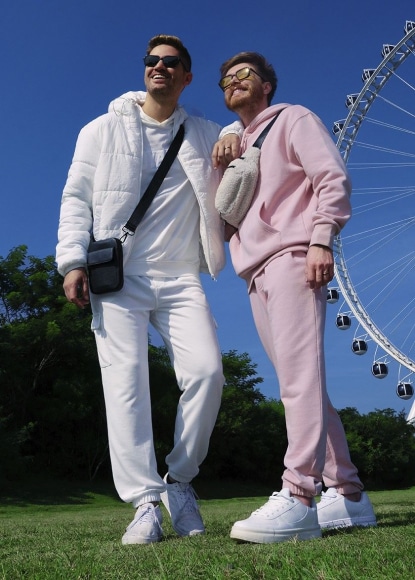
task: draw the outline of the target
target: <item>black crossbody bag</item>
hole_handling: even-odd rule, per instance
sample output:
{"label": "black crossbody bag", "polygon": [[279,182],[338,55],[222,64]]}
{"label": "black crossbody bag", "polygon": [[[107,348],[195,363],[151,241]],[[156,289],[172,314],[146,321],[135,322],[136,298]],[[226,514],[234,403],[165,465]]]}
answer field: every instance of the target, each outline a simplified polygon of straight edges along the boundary
{"label": "black crossbody bag", "polygon": [[120,238],[110,238],[96,241],[92,235],[87,254],[87,267],[90,291],[95,294],[102,294],[121,290],[124,282],[123,265],[123,243],[129,235],[134,235],[137,228],[140,223],[171,166],[181,146],[184,135],[184,125],[182,124],[179,128],[166,154],[146,190],[128,221],[122,229],[124,235]]}

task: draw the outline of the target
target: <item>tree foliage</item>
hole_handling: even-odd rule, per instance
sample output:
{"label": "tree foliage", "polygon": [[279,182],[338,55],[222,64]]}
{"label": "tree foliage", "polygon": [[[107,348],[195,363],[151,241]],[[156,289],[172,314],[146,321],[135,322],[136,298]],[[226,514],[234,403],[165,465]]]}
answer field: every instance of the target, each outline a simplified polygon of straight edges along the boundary
{"label": "tree foliage", "polygon": [[219,478],[236,478],[278,484],[283,468],[283,458],[287,442],[283,406],[275,400],[267,400],[257,387],[264,380],[257,376],[256,367],[247,353],[238,354],[235,350],[223,354],[224,375],[226,379],[219,416],[212,436],[209,455],[203,467],[203,472]]}
{"label": "tree foliage", "polygon": [[[52,256],[41,259],[28,255],[26,246],[19,246],[0,262],[0,479],[17,479],[33,472],[42,472],[69,478],[92,479],[97,475],[110,478],[110,468],[104,403],[100,372],[93,334],[90,329],[91,313],[89,309],[79,310],[64,297],[61,277],[57,274]],[[226,378],[221,407],[211,441],[209,454],[201,469],[201,477],[253,480],[279,488],[287,442],[283,407],[280,401],[266,399],[258,387],[262,382],[249,355],[232,350],[223,354],[224,373]],[[347,408],[340,412],[348,438],[352,457],[366,483],[379,486],[415,485],[415,428],[407,424],[403,413],[399,414],[390,409],[360,415],[356,409]],[[157,459],[161,474],[165,471],[164,458],[172,447],[176,409],[180,394],[166,348],[149,344],[149,359],[153,428]]]}
{"label": "tree foliage", "polygon": [[[104,409],[95,344],[90,328],[90,312],[79,310],[67,301],[63,294],[61,277],[57,273],[52,256],[43,260],[27,255],[27,247],[21,246],[11,251],[0,263],[0,405],[4,428],[13,440],[13,445],[3,443],[0,448],[0,458],[10,454],[12,449],[19,452],[19,463],[36,470],[49,470],[59,475],[93,475],[103,459],[107,460]],[[2,472],[9,474],[9,468]]]}
{"label": "tree foliage", "polygon": [[385,487],[393,487],[413,485],[415,480],[415,426],[407,422],[403,411],[398,413],[392,409],[377,410],[362,416],[355,408],[346,408],[339,412],[342,421],[345,428],[352,458],[359,469],[360,476],[367,485]]}

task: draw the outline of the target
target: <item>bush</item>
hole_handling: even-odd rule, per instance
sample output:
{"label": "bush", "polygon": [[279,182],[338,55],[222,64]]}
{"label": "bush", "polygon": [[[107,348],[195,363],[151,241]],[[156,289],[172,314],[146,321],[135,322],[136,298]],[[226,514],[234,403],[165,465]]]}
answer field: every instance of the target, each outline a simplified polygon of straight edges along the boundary
{"label": "bush", "polygon": [[339,411],[346,433],[352,458],[359,470],[359,474],[367,486],[379,488],[401,487],[415,485],[415,426],[407,422],[403,410],[399,413],[391,409],[377,410],[361,416],[355,408],[347,408]]}

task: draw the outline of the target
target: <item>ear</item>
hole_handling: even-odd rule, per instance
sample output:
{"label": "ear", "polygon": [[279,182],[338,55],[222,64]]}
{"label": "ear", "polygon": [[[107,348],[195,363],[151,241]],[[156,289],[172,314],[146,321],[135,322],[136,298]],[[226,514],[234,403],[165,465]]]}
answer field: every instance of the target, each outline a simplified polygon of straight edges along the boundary
{"label": "ear", "polygon": [[268,95],[272,90],[272,86],[270,82],[266,81],[263,84],[264,95]]}
{"label": "ear", "polygon": [[192,82],[193,76],[194,75],[190,72],[186,72],[186,74],[184,80],[184,86],[188,86]]}

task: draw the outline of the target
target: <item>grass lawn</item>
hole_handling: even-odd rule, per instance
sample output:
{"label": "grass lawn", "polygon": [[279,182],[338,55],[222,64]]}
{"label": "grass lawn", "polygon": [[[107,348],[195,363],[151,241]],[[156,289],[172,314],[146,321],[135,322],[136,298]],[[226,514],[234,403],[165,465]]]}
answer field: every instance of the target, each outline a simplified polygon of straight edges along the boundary
{"label": "grass lawn", "polygon": [[134,513],[131,507],[120,502],[111,488],[95,486],[88,488],[74,484],[43,484],[34,482],[0,494],[0,580],[36,579],[41,580],[125,580],[146,579],[185,580],[189,579],[356,580],[410,580],[415,577],[415,489],[381,492],[369,492],[378,520],[378,528],[373,528],[323,532],[323,538],[304,542],[291,541],[272,545],[239,544],[228,537],[233,522],[246,517],[264,502],[271,491],[247,486],[238,488],[225,483],[208,486],[203,482],[195,486],[201,497],[200,506],[207,530],[206,535],[189,538],[177,538],[163,507],[165,537],[161,543],[145,546],[122,546],[120,539]]}

